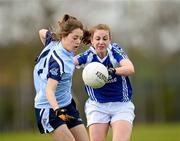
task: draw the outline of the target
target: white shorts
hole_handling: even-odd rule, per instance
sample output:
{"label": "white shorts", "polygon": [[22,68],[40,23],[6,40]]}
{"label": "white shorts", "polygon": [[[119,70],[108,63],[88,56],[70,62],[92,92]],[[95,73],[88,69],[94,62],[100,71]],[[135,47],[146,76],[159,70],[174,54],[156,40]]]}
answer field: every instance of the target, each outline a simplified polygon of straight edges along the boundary
{"label": "white shorts", "polygon": [[95,123],[110,123],[110,124],[115,121],[120,120],[125,120],[133,124],[133,121],[135,117],[134,110],[135,109],[134,105],[131,101],[127,102],[116,102],[100,103],[90,100],[89,98],[86,102],[85,106],[85,110],[87,121],[87,126],[88,126]]}

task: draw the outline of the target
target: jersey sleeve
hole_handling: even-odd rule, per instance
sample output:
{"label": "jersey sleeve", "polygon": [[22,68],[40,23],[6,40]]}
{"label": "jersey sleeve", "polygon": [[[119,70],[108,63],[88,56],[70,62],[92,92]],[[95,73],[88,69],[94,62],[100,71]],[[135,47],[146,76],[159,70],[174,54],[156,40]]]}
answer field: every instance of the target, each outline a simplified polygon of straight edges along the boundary
{"label": "jersey sleeve", "polygon": [[80,53],[82,54],[77,54],[79,55],[75,56],[77,58],[79,65],[82,65],[86,63],[87,57],[88,56],[84,55],[84,53]]}
{"label": "jersey sleeve", "polygon": [[51,78],[56,80],[59,81],[61,80],[61,77],[64,71],[63,72],[63,67],[64,67],[62,63],[62,62],[57,61],[57,60],[52,57],[51,56],[49,63],[48,73],[47,78]]}
{"label": "jersey sleeve", "polygon": [[114,43],[112,44],[112,48],[113,54],[114,56],[117,61],[118,62],[119,62],[123,59],[128,59],[128,57],[126,53],[125,53],[121,47],[121,46],[116,43]]}
{"label": "jersey sleeve", "polygon": [[77,60],[78,60],[79,66],[82,66],[89,62],[91,62],[93,58],[94,54],[92,48],[90,48],[92,47],[88,48],[85,52],[81,53],[76,56]]}
{"label": "jersey sleeve", "polygon": [[52,32],[49,31],[49,29],[46,33],[45,44],[46,47],[52,40]]}

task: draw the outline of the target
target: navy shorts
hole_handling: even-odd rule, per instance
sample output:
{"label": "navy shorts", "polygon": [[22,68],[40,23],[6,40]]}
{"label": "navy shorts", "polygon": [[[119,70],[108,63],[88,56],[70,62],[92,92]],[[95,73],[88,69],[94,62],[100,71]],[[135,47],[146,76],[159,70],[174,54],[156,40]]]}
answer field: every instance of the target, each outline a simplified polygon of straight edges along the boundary
{"label": "navy shorts", "polygon": [[66,124],[69,129],[75,127],[76,125],[83,124],[82,119],[80,117],[78,110],[76,109],[76,105],[73,99],[72,101],[68,106],[64,107],[63,108],[63,109],[67,109],[67,114],[76,118],[77,119],[73,119],[68,121],[64,121],[60,119],[60,118],[56,116],[53,109],[45,108],[40,109],[36,108],[35,109],[36,118],[39,131],[43,134],[43,133],[47,133],[51,132],[57,128],[58,127],[64,124]]}

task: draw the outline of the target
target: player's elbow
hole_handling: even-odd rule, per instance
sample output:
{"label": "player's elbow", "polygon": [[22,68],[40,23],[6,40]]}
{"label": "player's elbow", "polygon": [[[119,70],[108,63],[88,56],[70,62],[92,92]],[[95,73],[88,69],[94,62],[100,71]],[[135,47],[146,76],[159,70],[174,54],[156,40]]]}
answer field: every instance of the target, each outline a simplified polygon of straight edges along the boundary
{"label": "player's elbow", "polygon": [[39,35],[41,38],[45,38],[46,34],[46,32],[49,30],[45,29],[40,29],[39,31]]}
{"label": "player's elbow", "polygon": [[134,66],[130,66],[132,67],[129,67],[129,75],[131,75],[135,74],[135,71]]}
{"label": "player's elbow", "polygon": [[42,29],[40,30],[39,31],[39,35],[40,39],[43,44],[44,46],[45,44],[45,42],[46,34],[48,30],[46,29]]}

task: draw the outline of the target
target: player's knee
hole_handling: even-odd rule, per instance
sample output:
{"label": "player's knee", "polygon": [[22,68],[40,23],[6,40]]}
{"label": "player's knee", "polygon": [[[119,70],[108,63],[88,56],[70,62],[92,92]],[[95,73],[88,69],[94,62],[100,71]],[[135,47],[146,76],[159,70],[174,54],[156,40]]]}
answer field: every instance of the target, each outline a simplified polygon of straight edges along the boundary
{"label": "player's knee", "polygon": [[106,137],[98,136],[99,135],[91,137],[90,136],[90,140],[93,141],[106,141]]}

